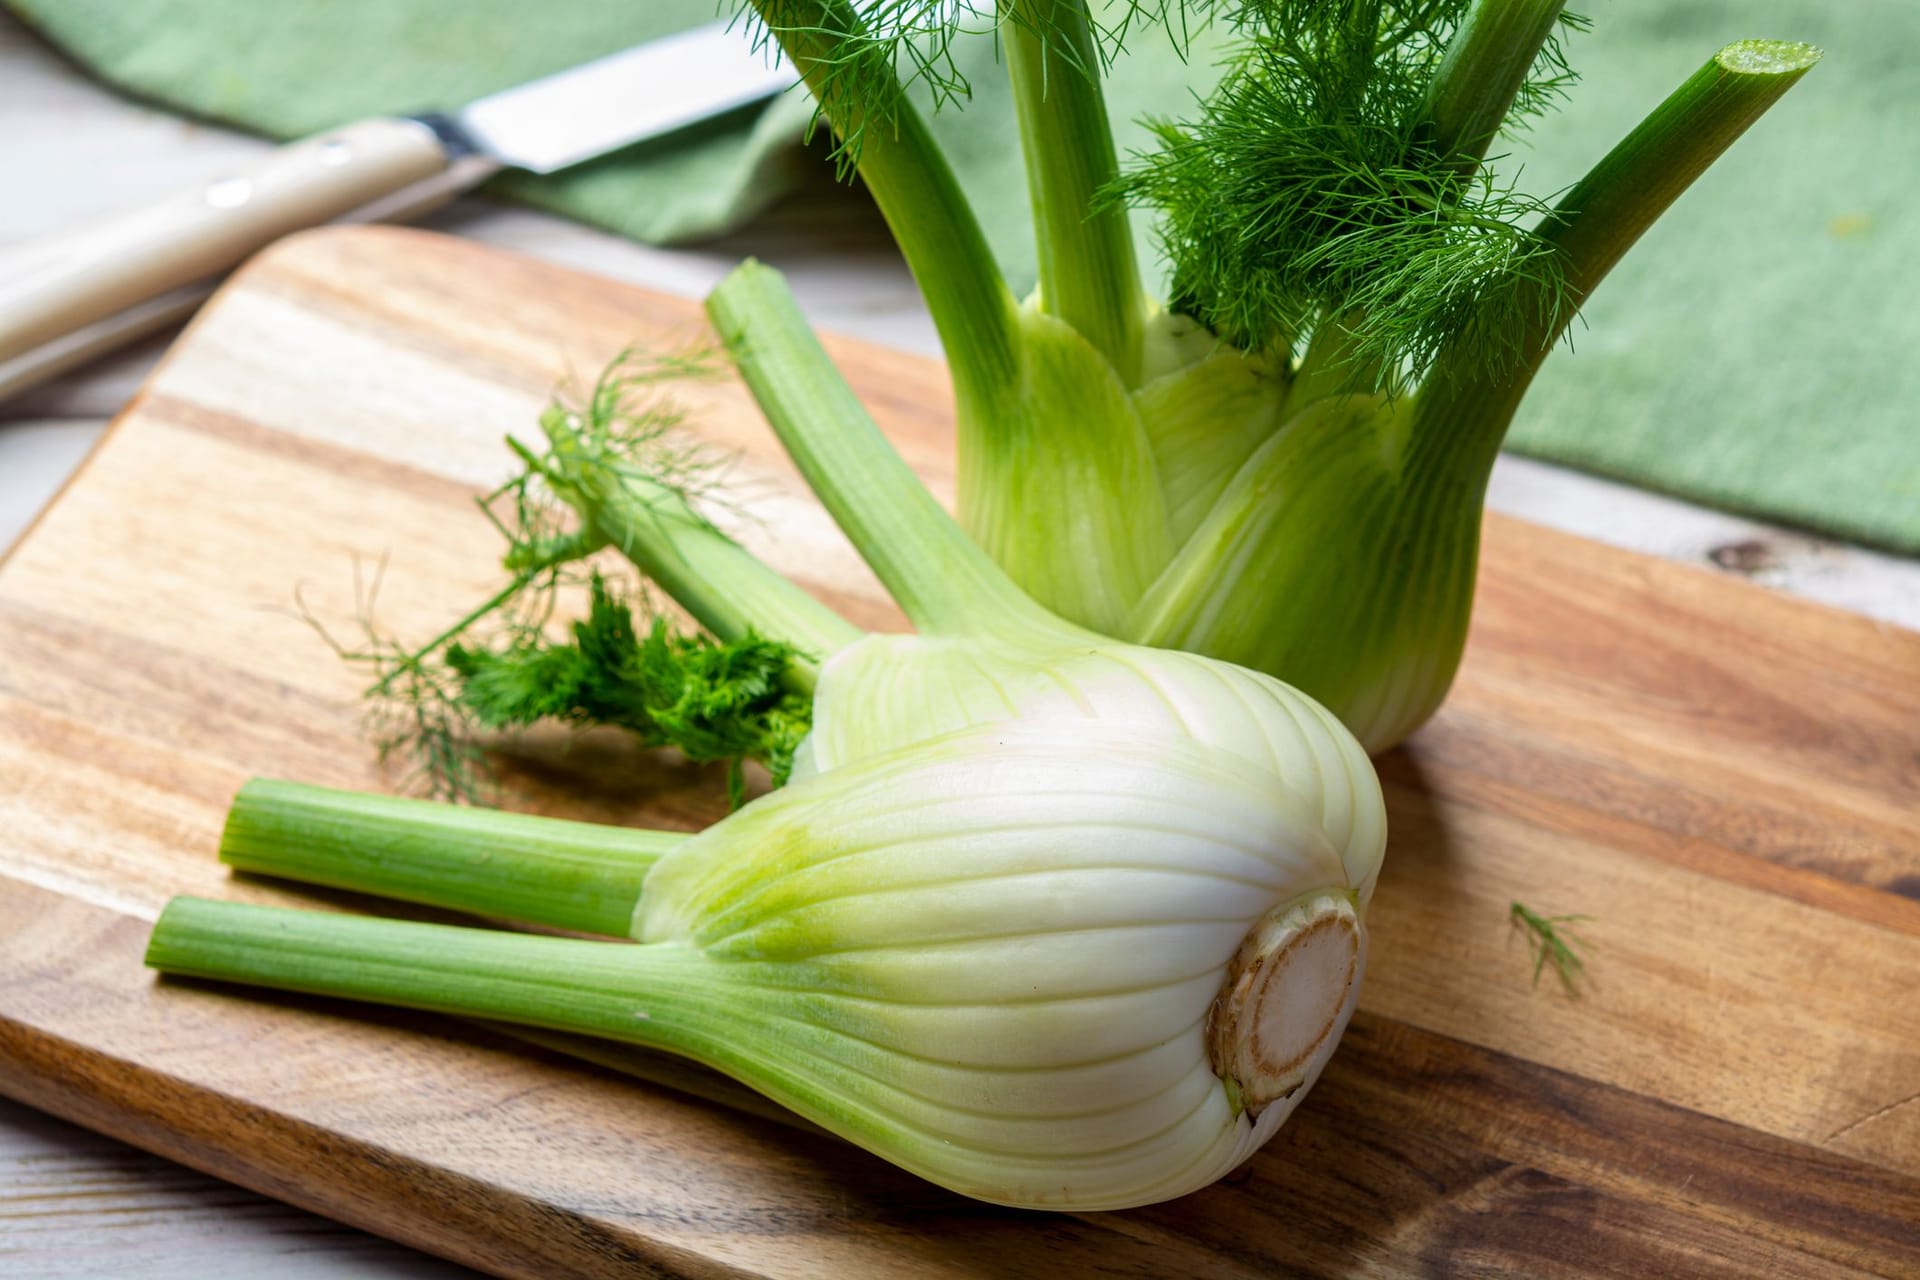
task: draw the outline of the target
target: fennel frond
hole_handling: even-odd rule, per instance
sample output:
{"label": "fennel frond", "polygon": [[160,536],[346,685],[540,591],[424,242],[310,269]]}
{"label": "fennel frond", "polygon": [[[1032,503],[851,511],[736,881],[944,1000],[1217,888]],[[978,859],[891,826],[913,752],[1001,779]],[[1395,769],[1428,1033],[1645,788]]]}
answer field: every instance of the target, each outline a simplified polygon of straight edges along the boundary
{"label": "fennel frond", "polygon": [[[409,760],[414,788],[441,799],[481,804],[489,796],[491,773],[483,743],[491,736],[552,720],[579,728],[604,724],[630,733],[645,747],[675,746],[694,763],[725,762],[730,803],[744,802],[744,761],[759,760],[782,782],[809,723],[808,701],[786,678],[798,654],[794,645],[752,633],[723,638],[677,631],[645,591],[631,588],[588,563],[610,541],[603,531],[579,521],[554,488],[569,484],[549,457],[511,441],[524,466],[517,475],[478,502],[507,545],[501,561],[511,575],[501,589],[424,644],[407,646],[378,628],[373,616],[380,578],[355,588],[363,644],[347,648],[314,624],[340,657],[375,676],[366,692],[368,725],[384,761]],[[624,352],[577,403],[561,397],[543,414],[543,425],[573,442],[608,476],[640,482],[671,501],[677,518],[712,496],[719,469],[711,457],[672,432],[683,416],[673,402],[647,393],[660,382],[708,375],[714,362],[703,352],[647,356]],[[556,623],[562,591],[586,593],[587,615],[560,628]]]}
{"label": "fennel frond", "polygon": [[1593,917],[1579,914],[1544,916],[1515,900],[1510,903],[1509,920],[1512,927],[1524,930],[1532,963],[1532,980],[1536,989],[1546,965],[1550,963],[1570,997],[1578,998],[1581,993],[1578,983],[1585,975],[1585,961],[1581,951],[1588,945],[1568,927],[1592,921]]}

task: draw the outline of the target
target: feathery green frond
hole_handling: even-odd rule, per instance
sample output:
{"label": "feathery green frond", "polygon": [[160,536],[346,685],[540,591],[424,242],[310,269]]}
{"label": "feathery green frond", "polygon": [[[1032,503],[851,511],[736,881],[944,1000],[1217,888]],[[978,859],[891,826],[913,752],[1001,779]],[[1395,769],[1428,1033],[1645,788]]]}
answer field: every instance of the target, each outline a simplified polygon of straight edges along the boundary
{"label": "feathery green frond", "polygon": [[[1426,374],[1445,342],[1480,325],[1490,365],[1517,359],[1521,327],[1492,324],[1503,311],[1482,305],[1505,292],[1551,308],[1558,296],[1556,258],[1531,227],[1549,207],[1475,165],[1465,171],[1433,138],[1427,117],[1434,80],[1456,31],[1474,6],[1467,0],[1392,5],[1380,0],[1257,0],[1232,11],[1240,37],[1218,85],[1191,121],[1157,123],[1158,146],[1125,174],[1112,195],[1162,212],[1162,242],[1172,264],[1172,303],[1244,350],[1286,351],[1330,330],[1362,390],[1396,392]],[[1539,112],[1565,87],[1569,74],[1557,38],[1548,38],[1515,102],[1515,113]]]}
{"label": "feathery green frond", "polygon": [[1584,975],[1585,963],[1580,951],[1587,944],[1570,930],[1569,926],[1591,921],[1593,917],[1582,915],[1544,916],[1517,901],[1510,902],[1509,918],[1511,925],[1525,933],[1532,963],[1533,984],[1537,987],[1546,965],[1551,963],[1569,996],[1578,997],[1580,993],[1578,983]]}
{"label": "feathery green frond", "polygon": [[[368,724],[384,760],[409,759],[415,787],[439,798],[475,803],[486,798],[488,766],[482,745],[488,735],[554,719],[580,728],[601,723],[633,733],[647,746],[674,746],[696,762],[727,761],[729,793],[737,805],[743,796],[742,760],[760,760],[782,781],[808,724],[808,700],[785,684],[796,649],[753,634],[725,640],[676,633],[646,602],[584,562],[609,544],[601,530],[583,524],[562,497],[569,482],[549,459],[511,440],[524,465],[521,472],[479,502],[507,545],[501,561],[510,576],[501,589],[424,644],[408,646],[380,630],[373,619],[379,579],[356,591],[364,643],[352,649],[328,639],[340,656],[377,677],[367,691]],[[663,382],[712,375],[716,360],[706,351],[659,354],[622,353],[578,402],[558,399],[542,415],[565,425],[566,437],[592,453],[591,465],[673,497],[677,514],[721,483],[720,469],[709,455],[674,434],[682,411],[651,391]],[[559,595],[568,588],[587,591],[588,615],[555,635]]]}
{"label": "feathery green frond", "polygon": [[543,635],[492,649],[455,644],[446,649],[445,664],[460,679],[458,706],[485,730],[517,729],[550,719],[580,726],[605,725],[631,732],[645,747],[675,746],[696,763],[727,761],[730,798],[736,806],[744,800],[743,759],[765,762],[778,786],[786,780],[794,751],[810,726],[810,699],[788,687],[784,676],[793,655],[790,647],[752,634],[731,642],[675,633],[664,618],[654,617],[643,635],[635,626],[636,606],[597,572],[591,576],[589,615],[569,626],[569,638],[560,642]]}

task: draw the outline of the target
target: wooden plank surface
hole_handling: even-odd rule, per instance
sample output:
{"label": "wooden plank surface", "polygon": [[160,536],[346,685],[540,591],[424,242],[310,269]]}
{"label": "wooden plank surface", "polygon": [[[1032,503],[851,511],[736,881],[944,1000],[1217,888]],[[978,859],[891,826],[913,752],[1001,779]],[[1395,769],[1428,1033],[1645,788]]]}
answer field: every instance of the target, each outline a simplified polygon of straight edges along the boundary
{"label": "wooden plank surface", "polygon": [[[391,553],[379,614],[391,630],[421,636],[492,582],[495,545],[468,496],[506,470],[500,435],[525,430],[558,379],[588,378],[623,345],[697,334],[693,305],[420,233],[354,229],[300,236],[259,259],[195,325],[73,485],[0,569],[0,1091],[262,1190],[504,1275],[1218,1274],[1915,1274],[1920,1264],[1920,636],[1507,520],[1492,519],[1470,656],[1448,710],[1382,766],[1394,826],[1362,1012],[1328,1075],[1283,1135],[1231,1183],[1155,1210],[1080,1218],[1017,1214],[956,1200],[841,1145],[435,1019],[153,981],[137,964],[148,920],[173,892],[316,902],[220,872],[212,845],[232,788],[257,771],[340,785],[379,784],[345,672],[291,607],[294,587],[329,626],[351,629],[353,567]],[[751,501],[741,539],[863,623],[889,623],[875,586],[794,479],[743,393],[721,384],[682,395]],[[722,809],[716,778],[598,741],[537,743],[513,775],[517,805],[605,819],[699,825]],[[939,489],[950,489],[942,376],[928,362],[843,342],[834,351],[876,414]],[[1590,913],[1593,985],[1580,1001],[1528,985],[1524,945],[1503,924],[1515,896],[1545,911]]]}

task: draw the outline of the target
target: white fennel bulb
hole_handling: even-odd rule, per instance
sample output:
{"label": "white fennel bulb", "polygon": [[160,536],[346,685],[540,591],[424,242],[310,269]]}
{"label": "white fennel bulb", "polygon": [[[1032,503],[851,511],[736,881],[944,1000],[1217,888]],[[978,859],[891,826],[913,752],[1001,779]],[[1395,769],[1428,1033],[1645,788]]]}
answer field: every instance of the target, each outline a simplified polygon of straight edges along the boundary
{"label": "white fennel bulb", "polygon": [[1359,891],[1323,821],[1321,797],[1279,783],[1267,768],[1196,741],[1080,721],[979,726],[834,769],[763,799],[664,856],[646,879],[633,936],[672,955],[675,986],[700,993],[665,1009],[641,1000],[638,1039],[690,1051],[819,1123],[942,1185],[985,1200],[1036,1207],[1111,1209],[1165,1200],[1209,1184],[1244,1160],[1276,1131],[1324,1067],[1352,1011],[1366,955]]}
{"label": "white fennel bulb", "polygon": [[[1322,1072],[1353,1012],[1366,961],[1365,908],[1379,873],[1386,827],[1380,788],[1362,747],[1334,716],[1285,683],[1212,658],[1127,644],[1081,628],[1038,606],[948,519],[838,384],[823,380],[769,411],[798,464],[920,634],[866,635],[753,559],[616,456],[612,434],[563,413],[543,419],[554,449],[532,465],[582,519],[576,542],[617,547],[724,641],[767,635],[790,646],[789,685],[811,697],[811,730],[789,782],[694,836],[619,831],[267,784],[241,793],[221,851],[234,866],[630,941],[590,941],[176,899],[157,923],[147,959],[164,970],[485,1017],[649,1046],[704,1062],[903,1168],[969,1196],[1019,1206],[1092,1211],[1161,1202],[1211,1184],[1270,1139]],[[726,334],[750,381],[791,356],[797,321],[770,335]],[[777,291],[777,278],[748,270],[742,288]]]}
{"label": "white fennel bulb", "polygon": [[[1362,901],[1374,861],[1356,857],[1348,818],[1329,819],[1322,770],[1297,787],[1265,764],[1192,735],[1069,716],[981,723],[841,764],[757,800],[696,836],[647,835],[509,815],[452,816],[444,806],[263,783],[241,793],[222,845],[230,864],[567,927],[629,932],[636,945],[176,899],[157,922],[147,960],[164,970],[530,1024],[671,1051],[719,1069],[842,1137],[953,1191],[1003,1204],[1052,1209],[1114,1209],[1166,1200],[1209,1185],[1270,1139],[1323,1070],[1352,1014],[1367,955]],[[1352,785],[1368,808],[1378,797],[1364,768]]]}

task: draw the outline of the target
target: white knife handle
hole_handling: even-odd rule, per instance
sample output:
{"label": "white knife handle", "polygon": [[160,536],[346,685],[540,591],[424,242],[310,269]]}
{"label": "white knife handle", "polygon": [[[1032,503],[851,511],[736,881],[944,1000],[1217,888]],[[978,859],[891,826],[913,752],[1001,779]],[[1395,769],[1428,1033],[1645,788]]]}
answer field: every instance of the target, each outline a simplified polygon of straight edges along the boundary
{"label": "white knife handle", "polygon": [[173,289],[223,271],[285,234],[329,221],[446,170],[450,160],[439,136],[427,124],[405,119],[375,119],[283,146],[250,170],[217,178],[137,211],[115,215],[10,251],[0,266],[0,362]]}

